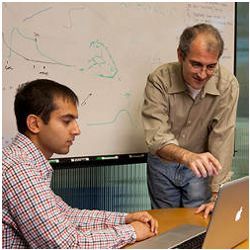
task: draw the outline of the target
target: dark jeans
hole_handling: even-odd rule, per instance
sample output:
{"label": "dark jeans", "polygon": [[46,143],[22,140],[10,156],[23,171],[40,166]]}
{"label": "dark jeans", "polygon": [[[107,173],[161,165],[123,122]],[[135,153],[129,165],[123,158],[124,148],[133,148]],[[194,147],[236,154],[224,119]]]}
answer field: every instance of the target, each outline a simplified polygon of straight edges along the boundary
{"label": "dark jeans", "polygon": [[187,167],[181,164],[177,163],[168,163],[164,162],[158,157],[152,154],[148,154],[147,179],[149,192],[151,203],[153,209],[159,208],[176,207],[197,207],[202,204],[208,202],[211,196],[210,183],[210,178],[200,178],[196,177],[192,171]]}

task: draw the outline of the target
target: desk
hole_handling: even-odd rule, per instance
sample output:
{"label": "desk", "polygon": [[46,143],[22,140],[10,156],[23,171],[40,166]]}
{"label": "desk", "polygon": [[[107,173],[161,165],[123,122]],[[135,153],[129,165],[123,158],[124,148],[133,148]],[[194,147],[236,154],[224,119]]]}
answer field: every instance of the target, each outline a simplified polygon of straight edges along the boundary
{"label": "desk", "polygon": [[[191,224],[203,226],[207,226],[209,221],[209,219],[204,219],[201,214],[194,214],[194,213],[196,209],[194,208],[165,208],[167,209],[162,209],[148,210],[148,212],[158,220],[159,224],[159,234],[171,229],[182,224]],[[248,249],[248,239],[240,244],[235,247],[235,248],[244,249]]]}

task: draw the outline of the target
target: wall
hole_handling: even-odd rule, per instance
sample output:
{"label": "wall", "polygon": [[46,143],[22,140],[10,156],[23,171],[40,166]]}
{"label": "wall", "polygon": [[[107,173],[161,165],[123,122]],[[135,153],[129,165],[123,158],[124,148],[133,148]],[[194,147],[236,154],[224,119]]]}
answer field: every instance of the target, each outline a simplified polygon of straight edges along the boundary
{"label": "wall", "polygon": [[20,83],[39,78],[49,78],[65,84],[72,88],[77,94],[80,100],[79,111],[79,123],[82,133],[77,139],[66,157],[81,156],[139,153],[147,151],[144,141],[144,135],[140,117],[144,88],[148,74],[161,64],[177,60],[176,51],[179,37],[184,28],[199,22],[209,22],[213,24],[220,30],[225,41],[225,52],[220,60],[229,70],[233,71],[234,55],[234,3],[107,3],[48,3],[11,3],[3,3],[3,104],[3,146],[9,144],[16,133],[13,105],[16,88]]}

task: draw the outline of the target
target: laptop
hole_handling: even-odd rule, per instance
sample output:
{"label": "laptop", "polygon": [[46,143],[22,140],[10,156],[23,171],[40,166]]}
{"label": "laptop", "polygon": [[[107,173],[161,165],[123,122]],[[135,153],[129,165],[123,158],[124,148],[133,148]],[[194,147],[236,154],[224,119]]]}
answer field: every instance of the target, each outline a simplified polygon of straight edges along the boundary
{"label": "laptop", "polygon": [[248,239],[248,231],[249,227],[248,222],[249,190],[249,177],[248,176],[223,184],[220,189],[218,194],[218,198],[215,205],[209,224],[207,228],[195,225],[185,224],[172,229],[158,236],[150,238],[127,247],[127,248],[142,249],[178,248],[182,249],[186,248],[190,249],[195,248],[203,248],[214,249],[231,248]]}

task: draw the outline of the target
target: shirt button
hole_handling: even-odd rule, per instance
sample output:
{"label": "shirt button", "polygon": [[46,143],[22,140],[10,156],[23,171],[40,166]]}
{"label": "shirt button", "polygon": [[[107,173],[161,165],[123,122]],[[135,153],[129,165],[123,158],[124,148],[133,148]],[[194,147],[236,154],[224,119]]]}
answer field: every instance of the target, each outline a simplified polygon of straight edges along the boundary
{"label": "shirt button", "polygon": [[182,136],[184,139],[186,137],[184,133]]}
{"label": "shirt button", "polygon": [[187,124],[188,123],[189,126],[191,124],[191,120],[188,120]]}

